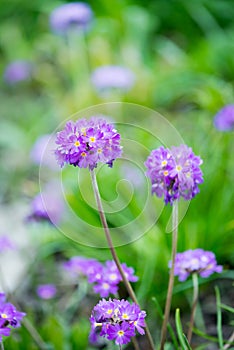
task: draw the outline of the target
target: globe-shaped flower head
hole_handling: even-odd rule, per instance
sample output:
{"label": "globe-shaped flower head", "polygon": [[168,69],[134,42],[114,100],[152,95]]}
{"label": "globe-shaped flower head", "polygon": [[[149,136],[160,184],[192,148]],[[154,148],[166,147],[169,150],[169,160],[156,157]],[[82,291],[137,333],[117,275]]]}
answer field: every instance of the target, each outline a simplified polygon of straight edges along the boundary
{"label": "globe-shaped flower head", "polygon": [[220,110],[215,116],[214,121],[214,126],[220,131],[229,131],[234,130],[234,104],[230,105],[227,105]]}
{"label": "globe-shaped flower head", "polygon": [[107,123],[107,121],[101,118],[94,118],[94,117],[89,120],[83,119],[74,122],[69,120],[66,124],[64,130],[57,133],[56,143],[58,146],[55,153],[58,162],[62,167],[65,164],[69,164],[83,168],[88,168],[92,170],[96,167],[98,162],[105,163],[111,168],[115,159],[121,156],[122,152],[122,148],[120,145],[120,135],[111,124]]}
{"label": "globe-shaped flower head", "polygon": [[202,163],[201,158],[193,153],[192,149],[183,144],[178,147],[173,147],[169,149],[163,147],[153,150],[147,159],[145,165],[147,168],[146,174],[150,179],[152,183],[152,193],[159,197],[163,196],[166,204],[173,204],[174,201],[182,197],[186,200],[191,200],[199,191],[198,185],[202,183],[203,181],[202,173],[200,167]]}
{"label": "globe-shaped flower head", "polygon": [[[174,274],[178,276],[179,281],[185,281],[191,274],[196,273],[200,275],[200,276],[204,278],[208,277],[215,272],[220,273],[222,272],[222,266],[217,264],[217,262],[214,253],[209,251],[205,251],[202,249],[197,249],[193,250],[188,250],[184,252],[176,254]],[[171,267],[171,262],[169,262],[169,267]]]}
{"label": "globe-shaped flower head", "polygon": [[90,320],[92,328],[90,335],[90,341],[94,343],[98,341],[98,330],[100,336],[115,341],[116,345],[121,345],[129,343],[132,337],[136,336],[136,330],[139,334],[143,335],[145,332],[143,328],[145,327],[145,323],[144,319],[146,316],[146,312],[141,310],[139,306],[135,303],[131,304],[125,300],[110,299],[108,300],[102,299],[94,308],[91,315]]}
{"label": "globe-shaped flower head", "polygon": [[51,13],[50,20],[50,25],[53,31],[59,34],[67,34],[70,30],[77,31],[87,29],[88,26],[93,17],[93,13],[89,5],[85,3],[81,2],[75,2],[71,3],[64,4],[58,7]]}
{"label": "globe-shaped flower head", "polygon": [[107,65],[96,68],[92,74],[91,79],[92,83],[97,91],[105,94],[109,92],[114,89],[122,92],[126,92],[131,89],[135,81],[135,77],[132,71],[126,67],[111,65]]}

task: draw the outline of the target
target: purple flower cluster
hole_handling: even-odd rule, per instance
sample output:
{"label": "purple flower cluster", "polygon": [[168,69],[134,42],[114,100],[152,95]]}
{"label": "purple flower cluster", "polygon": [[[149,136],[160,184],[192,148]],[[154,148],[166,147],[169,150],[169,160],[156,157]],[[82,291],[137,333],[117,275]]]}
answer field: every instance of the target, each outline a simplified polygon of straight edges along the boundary
{"label": "purple flower cluster", "polygon": [[1,253],[8,250],[14,250],[16,248],[16,244],[12,241],[8,235],[5,234],[0,236],[0,253]]}
{"label": "purple flower cluster", "polygon": [[[88,279],[88,283],[94,284],[93,288],[94,292],[100,294],[101,297],[107,297],[111,294],[116,294],[118,290],[118,285],[122,279],[114,261],[106,261],[104,265],[98,261],[94,259],[88,259],[83,257],[75,256],[68,261],[64,264],[64,268],[68,271],[75,275],[80,274],[85,275]],[[130,282],[136,282],[138,279],[138,277],[134,275],[134,270],[132,267],[128,267],[125,263],[121,264],[126,277]]]}
{"label": "purple flower cluster", "polygon": [[52,224],[57,225],[61,221],[64,210],[64,200],[61,195],[59,185],[57,182],[48,182],[48,183],[44,190],[40,193],[36,195],[33,199],[31,203],[31,211],[27,218],[27,222],[48,222]]}
{"label": "purple flower cluster", "polygon": [[89,5],[85,3],[81,2],[70,3],[64,4],[58,7],[51,13],[50,20],[50,24],[53,31],[60,34],[66,34],[70,30],[76,30],[86,29],[88,25],[92,19],[93,13]]}
{"label": "purple flower cluster", "polygon": [[4,79],[6,83],[13,85],[23,81],[26,81],[30,79],[32,75],[33,68],[32,63],[29,62],[24,60],[17,60],[12,62],[6,67],[6,68],[4,72]]}
{"label": "purple flower cluster", "polygon": [[234,130],[234,104],[229,104],[231,105],[227,105],[220,110],[216,115],[214,118],[214,126],[220,131],[229,131]]}
{"label": "purple flower cluster", "polygon": [[103,119],[94,117],[89,120],[83,119],[74,122],[69,120],[66,124],[64,130],[57,133],[56,143],[58,146],[55,151],[55,155],[60,166],[62,166],[66,163],[83,168],[89,167],[90,170],[94,169],[97,165],[98,162],[106,163],[108,166],[112,167],[113,161],[122,154],[122,148],[120,145],[120,134],[115,130],[113,126]]}
{"label": "purple flower cluster", "polygon": [[16,328],[20,327],[21,326],[20,322],[22,319],[26,314],[17,310],[13,304],[6,302],[6,298],[4,293],[0,293],[0,343],[2,340],[2,336],[8,336],[10,335],[11,327]]}
{"label": "purple flower cluster", "polygon": [[105,92],[112,89],[117,89],[123,91],[128,91],[133,85],[135,81],[135,78],[133,72],[127,68],[121,66],[107,65],[108,66],[103,66],[99,67],[92,73],[91,80],[94,86],[97,90],[101,92]]}
{"label": "purple flower cluster", "polygon": [[173,147],[170,149],[162,147],[162,146],[152,151],[145,163],[147,170],[146,174],[150,179],[152,183],[152,193],[155,193],[159,197],[164,196],[164,200],[166,204],[173,204],[174,201],[182,197],[186,200],[191,200],[199,191],[198,185],[203,182],[202,172],[200,168],[202,162],[201,158],[193,153],[192,149],[183,144],[178,147]]}
{"label": "purple flower cluster", "polygon": [[114,340],[117,345],[121,345],[129,343],[132,337],[136,335],[136,330],[139,334],[143,335],[145,332],[143,328],[145,327],[145,322],[146,312],[140,310],[139,306],[135,303],[131,304],[128,301],[124,300],[109,299],[109,300],[102,299],[94,308],[91,315],[90,319],[91,325],[90,340],[92,343],[96,343],[98,339],[98,334],[102,337],[106,338],[109,340]]}
{"label": "purple flower cluster", "polygon": [[[213,272],[222,273],[222,266],[217,264],[216,259],[214,253],[209,251],[205,251],[202,249],[196,249],[194,250],[188,250],[184,252],[176,254],[174,274],[179,276],[179,281],[184,281],[188,278],[190,274],[194,273],[198,273],[201,277],[205,278],[210,276]],[[169,267],[171,267],[171,262],[169,262]]]}
{"label": "purple flower cluster", "polygon": [[38,285],[37,290],[37,295],[42,299],[51,299],[56,295],[57,291],[57,289],[55,285],[53,284],[44,284],[42,285]]}

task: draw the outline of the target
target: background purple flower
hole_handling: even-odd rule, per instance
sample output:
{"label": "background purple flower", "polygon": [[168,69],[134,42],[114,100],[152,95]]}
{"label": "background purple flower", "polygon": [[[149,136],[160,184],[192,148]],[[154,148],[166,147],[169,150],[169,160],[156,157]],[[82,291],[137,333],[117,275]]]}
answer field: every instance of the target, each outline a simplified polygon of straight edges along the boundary
{"label": "background purple flower", "polygon": [[31,150],[30,157],[33,162],[38,165],[44,165],[54,170],[57,170],[58,168],[56,161],[54,157],[54,148],[56,147],[55,140],[55,136],[48,134],[46,134],[39,137],[34,144]]}
{"label": "background purple flower", "polygon": [[231,104],[224,107],[215,115],[214,120],[214,126],[220,131],[229,131],[234,130],[234,104]]}
{"label": "background purple flower", "polygon": [[137,330],[140,329],[140,334],[144,334],[145,323],[144,319],[146,315],[145,311],[141,311],[138,305],[134,303],[132,304],[125,300],[110,299],[108,300],[102,299],[93,309],[90,319],[91,325],[91,330],[89,338],[92,342],[96,342],[98,338],[98,334],[102,337],[106,338],[109,340],[114,340],[117,345],[127,344],[131,341],[131,337],[135,336]]}
{"label": "background purple flower", "polygon": [[162,147],[162,146],[152,151],[145,163],[147,169],[146,174],[150,179],[152,184],[152,193],[155,193],[159,197],[163,196],[166,204],[173,204],[173,201],[182,197],[186,200],[191,200],[199,191],[198,185],[202,183],[203,181],[202,173],[200,167],[202,161],[200,157],[195,155],[188,146],[183,144],[178,147],[173,147],[169,149]]}
{"label": "background purple flower", "polygon": [[133,85],[135,81],[135,77],[133,73],[130,69],[124,67],[111,65],[106,65],[108,66],[103,66],[99,67],[92,73],[91,80],[94,86],[98,91],[103,92],[107,91],[111,89],[118,89],[124,91],[128,91]]}
{"label": "background purple flower", "polygon": [[25,81],[31,78],[32,74],[32,65],[30,62],[22,60],[16,60],[18,61],[11,62],[6,68],[4,72],[4,80],[9,84],[15,84],[22,81]]}
{"label": "background purple flower", "polygon": [[64,129],[57,133],[56,145],[58,145],[55,154],[57,160],[60,166],[64,166],[65,163],[84,168],[89,167],[90,170],[94,169],[97,165],[98,162],[105,163],[111,167],[115,159],[121,156],[122,152],[122,148],[120,145],[120,134],[115,130],[113,126],[103,119],[94,117],[89,120],[83,119],[75,121],[77,122],[69,121],[67,122]]}
{"label": "background purple flower", "polygon": [[[220,273],[222,272],[222,266],[217,264],[216,259],[214,253],[209,251],[205,251],[202,249],[197,249],[193,250],[188,250],[182,253],[178,253],[176,254],[174,274],[178,276],[179,281],[183,281],[187,279],[192,273],[198,273],[202,277],[208,277],[215,272]],[[171,262],[169,262],[169,267],[171,267]]]}
{"label": "background purple flower", "polygon": [[11,330],[10,326],[14,328],[17,328],[21,326],[21,321],[22,319],[26,314],[17,310],[13,304],[6,302],[6,297],[4,293],[0,293],[0,341],[2,341],[2,336],[9,336]]}
{"label": "background purple flower", "polygon": [[85,3],[81,2],[74,2],[72,3],[68,3],[60,6],[53,10],[50,17],[50,25],[53,31],[62,34],[66,33],[70,30],[75,30],[86,29],[88,25],[91,21],[93,17],[93,13],[89,5]]}
{"label": "background purple flower", "polygon": [[55,225],[61,221],[64,209],[64,200],[59,190],[59,186],[56,182],[52,182],[47,184],[47,185],[43,191],[35,196],[31,203],[31,211],[27,219],[29,221],[47,221]]}
{"label": "background purple flower", "polygon": [[16,247],[15,243],[12,241],[8,235],[5,234],[0,236],[0,253],[1,253],[8,250],[14,250]]}
{"label": "background purple flower", "polygon": [[[101,297],[107,297],[111,294],[116,294],[118,290],[118,284],[123,280],[118,270],[114,261],[106,261],[104,265],[97,260],[76,256],[63,264],[65,270],[71,272],[73,276],[78,275],[85,275],[88,279],[88,283],[94,284],[93,288],[94,292],[100,294]],[[131,282],[136,282],[138,279],[138,277],[134,275],[134,270],[132,267],[128,267],[124,262],[121,266],[127,278]]]}
{"label": "background purple flower", "polygon": [[42,284],[37,287],[37,294],[40,298],[45,299],[51,299],[56,295],[57,291],[57,289],[54,284]]}

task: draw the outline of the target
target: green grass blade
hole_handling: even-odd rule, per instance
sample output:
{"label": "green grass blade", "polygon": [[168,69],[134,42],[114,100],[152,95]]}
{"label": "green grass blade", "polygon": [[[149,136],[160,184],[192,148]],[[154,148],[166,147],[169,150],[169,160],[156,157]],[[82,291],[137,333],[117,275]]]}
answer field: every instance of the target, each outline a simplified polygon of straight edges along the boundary
{"label": "green grass blade", "polygon": [[183,332],[183,331],[180,318],[180,309],[176,309],[176,314],[175,318],[176,322],[176,327],[179,340],[179,341],[181,345],[183,350],[192,350],[192,349],[189,344],[185,335]]}
{"label": "green grass blade", "polygon": [[218,287],[216,285],[215,288],[216,295],[217,313],[217,331],[219,343],[220,350],[223,350],[223,343],[222,326],[222,313],[220,304],[221,304],[220,292]]}

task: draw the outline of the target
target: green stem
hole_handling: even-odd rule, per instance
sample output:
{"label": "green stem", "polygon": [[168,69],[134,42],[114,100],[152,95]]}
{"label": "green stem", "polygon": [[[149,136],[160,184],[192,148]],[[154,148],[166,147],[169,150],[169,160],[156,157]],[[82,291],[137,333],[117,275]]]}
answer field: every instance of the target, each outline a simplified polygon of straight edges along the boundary
{"label": "green stem", "polygon": [[[105,234],[110,251],[120,274],[122,278],[124,284],[127,290],[130,297],[134,303],[138,304],[138,302],[135,294],[124,272],[116,252],[114,247],[108,226],[105,214],[103,208],[102,204],[99,190],[96,177],[95,170],[90,171],[91,175],[92,185],[97,205],[100,218]],[[147,326],[146,324],[145,330],[149,345],[149,350],[154,350],[154,346],[151,335]],[[134,349],[138,350],[137,348]],[[133,344],[135,347],[134,343]]]}
{"label": "green stem", "polygon": [[217,311],[217,331],[219,343],[219,346],[220,350],[224,349],[223,348],[223,343],[222,326],[222,314],[221,305],[220,307],[221,301],[220,294],[219,290],[217,286],[215,286],[216,297]]}
{"label": "green stem", "polygon": [[1,341],[0,346],[1,350],[4,350],[4,346],[2,342]]}
{"label": "green stem", "polygon": [[178,230],[178,203],[176,200],[173,204],[172,213],[173,229],[173,233],[172,244],[171,265],[169,281],[166,300],[166,304],[164,313],[163,326],[162,324],[161,337],[160,350],[163,350],[166,339],[167,330],[167,326],[170,312],[172,296],[174,283],[174,275],[175,259],[177,250]]}
{"label": "green stem", "polygon": [[192,275],[193,281],[193,300],[191,314],[190,320],[189,327],[187,335],[188,342],[190,343],[192,338],[192,334],[194,322],[196,309],[197,304],[198,300],[199,290],[198,277],[197,273],[193,273]]}

